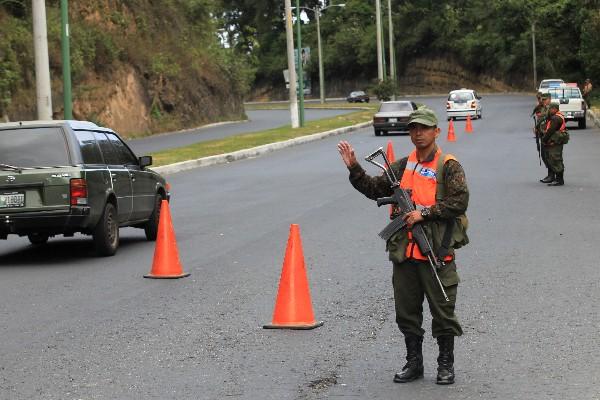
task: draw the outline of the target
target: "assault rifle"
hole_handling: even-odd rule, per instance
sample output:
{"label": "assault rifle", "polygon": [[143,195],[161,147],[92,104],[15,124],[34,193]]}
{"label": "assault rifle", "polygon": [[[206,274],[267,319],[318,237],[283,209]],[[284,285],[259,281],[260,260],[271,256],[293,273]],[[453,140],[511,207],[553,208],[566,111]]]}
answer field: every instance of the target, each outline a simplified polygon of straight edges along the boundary
{"label": "assault rifle", "polygon": [[[411,190],[400,188],[400,183],[396,177],[392,169],[389,160],[381,147],[366,157],[366,161],[377,166],[384,171],[390,183],[393,190],[392,196],[388,197],[378,198],[377,203],[378,207],[388,204],[394,204],[399,208],[401,216],[416,210],[411,197]],[[421,224],[414,224],[411,230],[413,238],[422,254],[427,257],[432,270],[433,275],[437,281],[446,301],[450,301],[437,273],[445,264],[437,257]],[[386,241],[394,234],[407,226],[400,215],[381,231],[379,235]],[[381,155],[385,163],[385,166],[373,160]]]}
{"label": "assault rifle", "polygon": [[537,121],[535,115],[535,113],[532,117],[534,121],[534,133],[538,155],[540,167],[542,165],[541,150],[540,136],[538,135],[537,126]]}

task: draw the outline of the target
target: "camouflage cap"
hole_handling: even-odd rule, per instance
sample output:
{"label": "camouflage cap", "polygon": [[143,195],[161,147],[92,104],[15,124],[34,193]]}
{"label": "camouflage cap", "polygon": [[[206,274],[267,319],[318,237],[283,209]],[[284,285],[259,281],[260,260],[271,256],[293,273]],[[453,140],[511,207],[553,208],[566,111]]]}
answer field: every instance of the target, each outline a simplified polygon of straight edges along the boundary
{"label": "camouflage cap", "polygon": [[560,108],[560,107],[559,103],[556,103],[554,102],[549,104],[549,109],[553,109],[552,108],[559,110]]}
{"label": "camouflage cap", "polygon": [[549,98],[551,97],[549,93],[542,93],[540,97],[543,99]]}
{"label": "camouflage cap", "polygon": [[409,115],[409,120],[408,125],[414,123],[418,123],[430,127],[437,126],[438,122],[437,118],[433,110],[426,107],[421,107],[414,111]]}

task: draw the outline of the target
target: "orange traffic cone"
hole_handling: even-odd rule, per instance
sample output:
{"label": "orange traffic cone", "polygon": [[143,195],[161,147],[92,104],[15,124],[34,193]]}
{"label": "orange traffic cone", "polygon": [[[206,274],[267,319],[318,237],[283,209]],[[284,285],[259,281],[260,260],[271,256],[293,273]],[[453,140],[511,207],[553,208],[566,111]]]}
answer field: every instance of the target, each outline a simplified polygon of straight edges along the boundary
{"label": "orange traffic cone", "polygon": [[473,131],[471,119],[470,115],[467,115],[466,125],[465,130],[465,132],[470,133],[474,132]]}
{"label": "orange traffic cone", "polygon": [[322,325],[324,322],[317,322],[314,317],[310,296],[299,229],[298,224],[292,224],[290,228],[290,234],[287,245],[281,277],[272,320],[271,324],[262,326],[266,329],[313,329]]}
{"label": "orange traffic cone", "polygon": [[167,201],[163,200],[161,204],[158,232],[152,268],[150,274],[144,276],[145,278],[164,279],[173,279],[185,277],[191,275],[188,273],[184,273],[179,258],[174,230],[172,224],[169,206]]}
{"label": "orange traffic cone", "polygon": [[387,145],[386,155],[390,163],[394,162],[395,161],[395,157],[393,147],[392,141],[390,140]]}
{"label": "orange traffic cone", "polygon": [[[391,165],[395,160],[395,157],[393,147],[392,140],[388,141],[386,155]],[[390,215],[392,215],[394,210],[394,205],[390,205]]]}
{"label": "orange traffic cone", "polygon": [[453,121],[454,120],[450,119],[448,129],[447,141],[456,141],[453,123]]}

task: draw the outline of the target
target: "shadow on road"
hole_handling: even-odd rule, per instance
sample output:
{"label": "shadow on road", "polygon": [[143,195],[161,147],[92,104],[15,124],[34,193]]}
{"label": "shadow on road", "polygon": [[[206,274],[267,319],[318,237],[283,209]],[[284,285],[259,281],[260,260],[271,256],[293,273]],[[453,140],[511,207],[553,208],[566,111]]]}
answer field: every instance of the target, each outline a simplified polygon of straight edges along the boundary
{"label": "shadow on road", "polygon": [[[63,265],[67,262],[88,259],[109,259],[112,257],[104,258],[96,256],[92,240],[89,238],[82,237],[73,239],[65,238],[51,238],[47,244],[38,246],[30,245],[25,245],[14,251],[5,253],[0,255],[0,268],[19,266],[34,266]],[[111,258],[119,257],[119,253],[141,242],[146,244],[147,240],[143,237],[132,237],[126,238],[122,237],[120,240],[119,249],[116,255]]]}

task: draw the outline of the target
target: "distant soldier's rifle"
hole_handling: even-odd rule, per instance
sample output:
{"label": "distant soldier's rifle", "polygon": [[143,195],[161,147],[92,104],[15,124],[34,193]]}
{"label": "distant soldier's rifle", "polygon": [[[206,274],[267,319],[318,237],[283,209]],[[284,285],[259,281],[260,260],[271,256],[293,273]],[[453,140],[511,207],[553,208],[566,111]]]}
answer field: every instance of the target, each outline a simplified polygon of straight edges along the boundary
{"label": "distant soldier's rifle", "polygon": [[[411,197],[411,190],[400,188],[400,183],[396,177],[392,169],[389,160],[381,147],[374,152],[366,157],[365,160],[375,165],[384,171],[390,183],[393,190],[392,196],[388,197],[378,198],[377,203],[378,207],[383,205],[390,204],[396,205],[400,211],[400,216],[396,218],[378,234],[386,241],[394,234],[407,226],[406,222],[402,218],[403,215],[416,210]],[[426,256],[431,267],[433,275],[437,281],[446,301],[450,301],[448,297],[437,273],[445,264],[437,257],[421,224],[416,224],[411,227],[412,236],[422,254]],[[382,156],[385,166],[374,160],[377,156]]]}
{"label": "distant soldier's rifle", "polygon": [[534,121],[534,132],[539,161],[540,166],[542,165],[541,148],[540,137],[538,133],[537,126],[537,121],[535,115],[532,116],[532,117]]}

